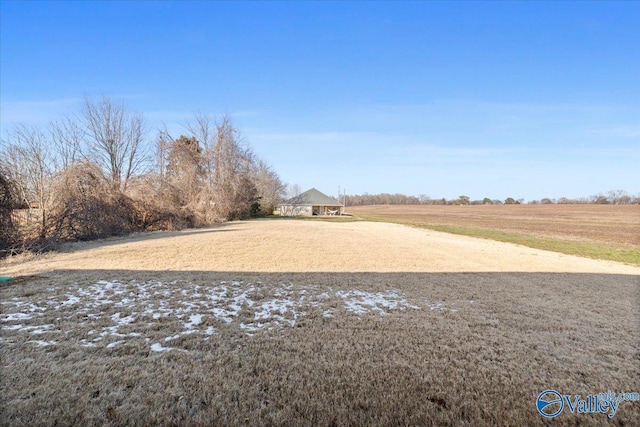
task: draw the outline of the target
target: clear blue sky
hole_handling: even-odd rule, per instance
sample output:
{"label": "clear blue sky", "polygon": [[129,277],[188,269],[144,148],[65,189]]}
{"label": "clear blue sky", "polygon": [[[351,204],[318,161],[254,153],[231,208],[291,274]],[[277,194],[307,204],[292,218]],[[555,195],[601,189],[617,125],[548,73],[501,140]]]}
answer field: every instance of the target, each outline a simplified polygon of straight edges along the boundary
{"label": "clear blue sky", "polygon": [[336,194],[339,185],[351,193],[397,192],[438,197],[504,198],[581,197],[616,188],[640,194],[640,2],[276,2],[0,2],[0,123],[3,133],[18,122],[43,125],[62,114],[78,110],[82,96],[109,95],[144,113],[151,129],[148,136],[150,144],[163,121],[175,134],[193,112],[230,113],[250,145],[289,183]]}

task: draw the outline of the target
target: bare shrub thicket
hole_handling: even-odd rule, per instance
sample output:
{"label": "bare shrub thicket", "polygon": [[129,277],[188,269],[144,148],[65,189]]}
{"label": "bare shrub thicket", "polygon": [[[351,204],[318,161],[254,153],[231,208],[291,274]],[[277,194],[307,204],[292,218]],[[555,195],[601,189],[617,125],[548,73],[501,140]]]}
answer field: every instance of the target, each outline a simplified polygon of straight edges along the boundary
{"label": "bare shrub thicket", "polygon": [[160,187],[163,193],[162,200],[169,203],[168,208],[179,214],[184,218],[189,218],[197,225],[220,221],[240,219],[271,214],[284,193],[285,187],[278,175],[245,144],[238,130],[233,124],[229,116],[224,116],[214,125],[212,120],[206,115],[196,115],[193,121],[185,125],[188,135],[173,139],[167,132],[161,132],[157,141]]}
{"label": "bare shrub thicket", "polygon": [[179,204],[179,194],[174,187],[167,183],[163,183],[158,173],[149,173],[134,177],[130,182],[127,195],[133,199],[137,210],[139,228],[144,231],[177,230],[196,226],[196,220],[191,210]]}
{"label": "bare shrub thicket", "polygon": [[49,230],[48,234],[56,241],[75,240],[87,240],[125,234],[140,229],[139,215],[133,200],[113,187],[111,182],[97,165],[89,162],[79,162],[59,174],[56,178],[54,184],[54,197],[52,201],[48,220]]}
{"label": "bare shrub thicket", "polygon": [[[11,202],[4,202],[2,214],[2,247],[22,242],[27,249],[37,240],[41,249],[59,241],[92,239],[127,233],[133,231],[175,229],[205,225],[216,222],[271,214],[282,197],[285,187],[278,175],[245,144],[238,130],[226,114],[217,122],[206,114],[198,114],[184,125],[185,135],[174,138],[165,130],[160,132],[156,143],[157,153],[155,168],[147,155],[149,146],[145,141],[145,122],[142,115],[131,111],[123,104],[106,97],[96,99],[85,98],[78,116],[65,116],[44,129],[19,125],[4,133],[0,150],[2,162],[3,195],[11,192]],[[19,207],[29,209],[26,221],[11,222],[12,211]]]}
{"label": "bare shrub thicket", "polygon": [[213,211],[219,218],[230,219],[241,219],[249,216],[252,204],[256,202],[257,191],[249,177],[254,159],[254,155],[249,148],[244,147],[237,131],[232,124],[229,117],[225,116],[216,126],[217,138],[212,150],[211,157],[213,164],[212,186],[214,190],[213,195]]}
{"label": "bare shrub thicket", "polygon": [[0,256],[4,253],[16,243],[18,235],[16,226],[12,219],[12,213],[13,209],[19,206],[19,201],[16,183],[10,177],[3,164],[0,163]]}

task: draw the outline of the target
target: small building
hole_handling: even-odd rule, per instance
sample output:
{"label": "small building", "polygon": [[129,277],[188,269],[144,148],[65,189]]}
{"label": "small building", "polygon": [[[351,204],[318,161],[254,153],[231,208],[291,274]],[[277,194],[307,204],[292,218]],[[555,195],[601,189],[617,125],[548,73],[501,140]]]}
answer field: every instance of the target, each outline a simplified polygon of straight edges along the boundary
{"label": "small building", "polygon": [[280,216],[305,216],[326,215],[330,216],[342,214],[345,206],[338,201],[326,195],[314,188],[304,192],[284,202],[280,207]]}

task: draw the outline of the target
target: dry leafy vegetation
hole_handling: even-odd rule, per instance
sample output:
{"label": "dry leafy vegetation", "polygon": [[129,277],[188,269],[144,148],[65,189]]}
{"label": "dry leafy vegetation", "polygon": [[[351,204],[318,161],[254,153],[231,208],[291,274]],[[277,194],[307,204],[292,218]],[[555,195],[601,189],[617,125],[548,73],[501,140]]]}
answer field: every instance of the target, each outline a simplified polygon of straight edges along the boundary
{"label": "dry leafy vegetation", "polygon": [[[205,230],[147,233],[130,237],[69,245],[65,252],[4,260],[1,271],[18,277],[0,287],[1,369],[0,410],[2,425],[545,425],[535,408],[535,398],[543,389],[554,388],[568,394],[587,394],[605,391],[636,391],[640,378],[640,289],[638,268],[385,223],[265,220],[229,223]],[[612,420],[603,415],[562,414],[553,421],[559,425],[632,425],[640,416],[638,402],[624,402]]]}
{"label": "dry leafy vegetation", "polygon": [[146,140],[146,125],[142,115],[128,110],[126,106],[106,97],[96,100],[86,98],[78,115],[64,117],[47,127],[17,125],[8,129],[0,143],[0,258],[22,252],[40,252],[53,249],[61,242],[97,239],[140,231],[175,230],[230,220],[264,216],[272,213],[285,188],[278,175],[246,145],[228,115],[215,121],[207,114],[198,114],[184,124],[184,135],[177,137],[170,135],[166,129],[158,131],[155,143]]}
{"label": "dry leafy vegetation", "polygon": [[557,204],[536,205],[420,206],[385,205],[350,207],[349,212],[366,219],[399,222],[440,231],[492,239],[500,241],[522,244],[530,247],[595,258],[604,259],[640,265],[640,205]]}

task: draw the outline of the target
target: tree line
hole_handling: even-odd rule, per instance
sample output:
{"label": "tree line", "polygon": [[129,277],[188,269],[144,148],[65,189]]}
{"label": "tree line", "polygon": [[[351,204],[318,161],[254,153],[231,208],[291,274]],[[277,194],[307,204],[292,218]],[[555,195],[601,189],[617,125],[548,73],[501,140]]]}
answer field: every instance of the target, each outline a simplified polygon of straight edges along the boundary
{"label": "tree line", "polygon": [[525,202],[523,198],[516,199],[510,196],[504,200],[498,199],[491,199],[487,197],[480,199],[472,199],[468,196],[462,195],[454,199],[438,198],[434,198],[424,195],[414,196],[410,195],[383,193],[378,194],[346,195],[339,197],[349,206],[376,205],[477,205],[526,204],[640,204],[640,195],[634,196],[623,190],[611,190],[605,193],[596,194],[588,197],[574,199],[562,197],[557,199],[543,198],[539,200],[532,200]]}
{"label": "tree line", "polygon": [[[169,230],[198,226],[220,221],[249,218],[272,213],[284,194],[286,186],[275,171],[259,157],[244,141],[228,114],[216,120],[205,114],[197,114],[185,124],[183,135],[171,135],[166,128],[159,130],[155,141],[148,143],[145,117],[108,97],[86,98],[77,114],[63,117],[44,127],[18,125],[8,130],[0,143],[0,255],[32,248],[42,250],[62,241],[95,239],[138,231]],[[16,215],[22,210],[30,212],[29,216]]]}

